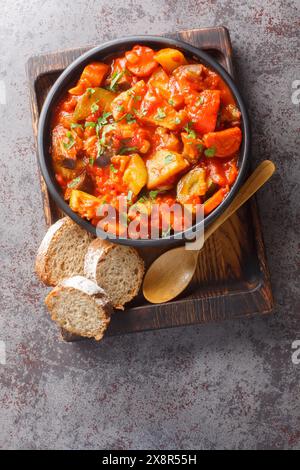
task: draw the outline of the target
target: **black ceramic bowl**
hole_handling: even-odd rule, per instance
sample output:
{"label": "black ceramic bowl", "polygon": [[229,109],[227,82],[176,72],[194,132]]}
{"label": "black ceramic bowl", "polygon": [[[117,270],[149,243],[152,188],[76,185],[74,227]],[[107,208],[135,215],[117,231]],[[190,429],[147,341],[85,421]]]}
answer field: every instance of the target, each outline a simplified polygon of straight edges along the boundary
{"label": "black ceramic bowl", "polygon": [[[235,84],[224,68],[217,63],[213,58],[204,52],[192,46],[181,41],[155,36],[135,36],[123,38],[105,43],[92,49],[85,53],[68,66],[55,82],[46,99],[42,109],[39,121],[38,138],[38,146],[39,162],[42,173],[50,193],[60,209],[77,223],[96,236],[96,229],[92,224],[75,213],[64,200],[52,168],[51,156],[49,152],[51,131],[50,127],[51,113],[56,102],[78,79],[85,65],[92,61],[101,61],[130,49],[137,44],[147,45],[155,50],[168,47],[173,47],[182,51],[187,57],[195,59],[214,70],[223,78],[231,90],[242,114],[242,130],[243,138],[238,160],[239,174],[230,192],[223,202],[199,224],[193,227],[195,231],[207,226],[219,216],[233,199],[245,176],[249,154],[250,131],[247,113],[243,100]],[[116,239],[114,242],[136,246],[160,246],[178,243],[178,239],[174,239],[174,235],[167,238],[134,240],[128,239]],[[189,232],[185,232],[182,237],[187,236]]]}

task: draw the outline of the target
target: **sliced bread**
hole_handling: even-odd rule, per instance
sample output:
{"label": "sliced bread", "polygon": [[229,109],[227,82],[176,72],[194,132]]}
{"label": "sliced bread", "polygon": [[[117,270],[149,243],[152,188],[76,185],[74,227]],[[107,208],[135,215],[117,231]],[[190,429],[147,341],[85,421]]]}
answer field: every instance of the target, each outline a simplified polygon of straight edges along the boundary
{"label": "sliced bread", "polygon": [[91,281],[81,276],[74,276],[60,282],[46,297],[45,302],[49,310],[52,319],[62,328],[69,333],[98,340],[102,339],[110,321],[110,317],[112,312],[112,306],[108,297],[104,290]]}
{"label": "sliced bread", "polygon": [[134,248],[127,246],[114,244],[98,238],[91,242],[86,253],[84,264],[84,270],[85,276],[95,282],[105,290],[111,300],[114,308],[123,310],[125,304],[134,298],[138,293],[142,282],[144,271],[144,263],[142,259]]}
{"label": "sliced bread", "polygon": [[64,217],[51,226],[47,232],[39,248],[35,266],[36,272],[42,281],[47,285],[56,286],[62,279],[76,275],[83,275],[84,259],[87,248],[93,237],[87,232],[75,223],[69,217]]}

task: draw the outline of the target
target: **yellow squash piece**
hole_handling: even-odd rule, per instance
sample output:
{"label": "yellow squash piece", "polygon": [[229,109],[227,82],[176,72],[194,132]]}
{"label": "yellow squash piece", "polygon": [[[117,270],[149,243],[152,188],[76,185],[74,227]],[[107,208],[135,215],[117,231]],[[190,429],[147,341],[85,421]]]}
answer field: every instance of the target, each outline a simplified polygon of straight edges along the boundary
{"label": "yellow squash piece", "polygon": [[110,111],[110,107],[111,103],[116,96],[116,94],[110,91],[103,88],[94,88],[92,89],[88,89],[79,99],[76,106],[74,113],[74,121],[82,120],[89,116],[89,115],[93,113],[93,107],[100,110],[101,112],[105,112]]}
{"label": "yellow squash piece", "polygon": [[79,213],[83,217],[90,219],[95,217],[97,209],[104,201],[101,199],[87,193],[83,191],[77,190],[72,190],[71,192],[69,204],[71,209],[75,212]]}
{"label": "yellow squash piece", "polygon": [[162,49],[155,54],[154,58],[163,68],[168,74],[172,73],[174,69],[175,69],[179,66],[187,64],[187,62],[183,54],[179,51],[175,49],[169,48],[164,48],[166,49]]}
{"label": "yellow squash piece", "polygon": [[148,160],[146,164],[148,173],[148,178],[147,189],[158,189],[164,185],[180,172],[185,170],[189,165],[188,161],[180,154],[176,152],[165,149],[161,149],[156,151],[152,157]]}
{"label": "yellow squash piece", "polygon": [[144,162],[142,158],[137,154],[132,154],[129,162],[124,173],[123,178],[124,183],[128,185],[129,190],[135,195],[139,194],[142,188],[146,185],[148,176],[146,167]]}
{"label": "yellow squash piece", "polygon": [[185,204],[190,202],[192,196],[204,196],[207,190],[206,171],[204,168],[195,168],[191,170],[180,179],[177,185],[177,199],[181,204]]}

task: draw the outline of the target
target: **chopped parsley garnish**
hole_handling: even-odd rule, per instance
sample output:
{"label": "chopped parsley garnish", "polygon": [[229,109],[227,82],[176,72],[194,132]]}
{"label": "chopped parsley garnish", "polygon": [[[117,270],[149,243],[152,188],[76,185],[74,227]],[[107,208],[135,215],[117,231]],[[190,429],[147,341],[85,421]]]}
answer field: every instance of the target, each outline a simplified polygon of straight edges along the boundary
{"label": "chopped parsley garnish", "polygon": [[85,123],[85,128],[92,127],[92,128],[96,127],[96,122],[90,121],[86,122]]}
{"label": "chopped parsley garnish", "polygon": [[63,145],[66,150],[68,150],[72,148],[75,143],[74,137],[73,136],[71,132],[69,130],[66,134],[67,138],[68,138],[68,142],[63,142]]}
{"label": "chopped parsley garnish", "polygon": [[83,130],[83,126],[81,124],[75,123],[71,123],[71,129],[79,128]]}
{"label": "chopped parsley garnish", "polygon": [[136,121],[136,120],[132,114],[131,113],[127,113],[125,117],[126,117],[126,120],[128,124],[135,123]]}
{"label": "chopped parsley garnish", "polygon": [[177,124],[177,125],[181,123],[181,119],[178,117],[177,116],[174,120],[175,124]]}
{"label": "chopped parsley garnish", "polygon": [[118,72],[116,71],[112,74],[111,79],[111,81],[109,87],[110,90],[113,91],[117,91],[118,83],[120,79],[121,79],[125,72],[126,71],[122,71]]}
{"label": "chopped parsley garnish", "polygon": [[110,165],[110,169],[113,173],[117,173],[118,171],[119,170],[115,168],[113,164]]}
{"label": "chopped parsley garnish", "polygon": [[173,105],[174,107],[175,103],[173,99],[169,99],[168,102],[172,107]]}
{"label": "chopped parsley garnish", "polygon": [[[99,139],[97,143],[98,148],[98,152],[97,157],[101,156],[104,152],[105,148],[107,145],[105,141],[106,134],[112,130],[116,128],[115,124],[110,124],[106,126],[103,130],[101,138],[99,138],[99,132],[102,126],[103,125],[98,123],[96,127],[96,131]],[[105,122],[107,122],[106,117],[105,119],[104,115],[99,119],[104,119]],[[106,114],[111,114],[109,113],[103,113]]]}
{"label": "chopped parsley garnish", "polygon": [[87,90],[86,90],[89,96],[90,98],[91,96],[91,95],[95,93],[96,90],[93,88],[87,88]]}
{"label": "chopped parsley garnish", "polygon": [[142,196],[138,199],[137,203],[143,203],[147,201],[147,197],[146,196]]}
{"label": "chopped parsley garnish", "polygon": [[124,106],[120,105],[117,105],[116,108],[118,112],[120,112],[124,111]]}
{"label": "chopped parsley garnish", "polygon": [[136,147],[128,147],[124,146],[123,148],[122,146],[118,152],[119,155],[124,155],[125,153],[134,152],[138,150],[138,148]]}
{"label": "chopped parsley garnish", "polygon": [[165,160],[165,163],[172,163],[170,162],[174,161],[174,155],[170,154],[166,155],[166,156],[164,160]]}
{"label": "chopped parsley garnish", "polygon": [[95,159],[91,158],[89,160],[89,165],[93,166],[94,164],[94,160]]}
{"label": "chopped parsley garnish", "polygon": [[138,95],[134,95],[133,97],[134,101],[141,101],[142,97],[143,96]]}
{"label": "chopped parsley garnish", "polygon": [[157,115],[156,113],[155,119],[159,119],[160,120],[165,118],[166,116],[166,114],[162,108],[158,108],[157,111]]}
{"label": "chopped parsley garnish", "polygon": [[132,110],[137,117],[142,117],[146,115],[147,113],[147,111],[145,110],[138,110],[135,108],[132,109]]}
{"label": "chopped parsley garnish", "polygon": [[156,198],[159,192],[158,190],[153,190],[155,191],[150,191],[149,194],[150,198],[153,200]]}
{"label": "chopped parsley garnish", "polygon": [[93,103],[91,106],[91,112],[94,113],[98,111],[99,109],[99,105],[98,107],[97,103]]}
{"label": "chopped parsley garnish", "polygon": [[200,144],[196,144],[198,145],[196,146],[199,152],[201,153],[203,150],[203,144],[202,143],[198,143]]}
{"label": "chopped parsley garnish", "polygon": [[67,187],[70,188],[72,188],[76,186],[80,181],[80,177],[78,177],[72,180],[72,181],[68,183]]}
{"label": "chopped parsley garnish", "polygon": [[[110,112],[104,112],[103,115],[98,118],[96,126],[96,132],[99,139],[99,133],[101,129],[104,125],[108,124],[108,117],[109,117],[113,114]],[[108,125],[109,129],[105,129],[105,132],[103,132],[101,139],[98,141],[99,143],[98,149],[100,145],[101,146],[104,147],[105,145],[105,138],[104,140],[105,134],[112,128],[109,126]],[[104,149],[102,149],[101,153],[98,155],[100,155],[103,153]]]}
{"label": "chopped parsley garnish", "polygon": [[110,112],[104,112],[103,115],[98,118],[97,123],[100,126],[105,126],[103,125],[108,124],[108,117],[112,116],[112,113]]}
{"label": "chopped parsley garnish", "polygon": [[204,102],[204,98],[205,97],[201,96],[196,100],[196,103],[195,101],[196,106],[202,105]]}
{"label": "chopped parsley garnish", "polygon": [[216,149],[215,147],[211,147],[207,148],[204,152],[205,156],[208,157],[213,157],[215,155]]}
{"label": "chopped parsley garnish", "polygon": [[99,140],[98,139],[97,146],[97,159],[100,156],[104,153],[104,144],[101,144],[103,143]]}
{"label": "chopped parsley garnish", "polygon": [[188,138],[190,138],[194,139],[198,136],[196,136],[196,132],[192,129],[192,122],[189,122],[184,128],[184,129],[188,134]]}

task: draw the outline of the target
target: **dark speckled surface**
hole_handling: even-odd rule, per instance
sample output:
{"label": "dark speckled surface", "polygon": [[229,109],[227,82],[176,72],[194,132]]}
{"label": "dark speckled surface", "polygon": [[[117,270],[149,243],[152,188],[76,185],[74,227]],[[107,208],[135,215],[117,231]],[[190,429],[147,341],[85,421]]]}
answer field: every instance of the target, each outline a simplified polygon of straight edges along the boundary
{"label": "dark speckled surface", "polygon": [[[300,411],[299,388],[300,366],[292,363],[292,342],[300,338],[299,268],[299,198],[297,187],[300,175],[299,158],[299,106],[291,101],[293,81],[300,80],[299,57],[299,1],[293,1],[159,1],[34,1],[1,1],[0,32],[0,140],[1,144],[0,251],[1,258],[0,335],[0,448],[34,448],[169,449],[254,449],[279,448],[300,449]],[[156,33],[221,24],[227,26],[231,33],[238,79],[249,106],[253,129],[253,164],[270,157],[277,164],[278,172],[258,197],[276,304],[274,316],[214,325],[174,329],[107,339],[101,343],[66,344],[59,342],[56,328],[50,321],[43,306],[46,290],[33,275],[34,256],[45,230],[37,172],[24,64],[30,55],[89,44],[126,34]],[[6,343],[6,366],[1,354]]]}

